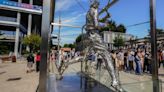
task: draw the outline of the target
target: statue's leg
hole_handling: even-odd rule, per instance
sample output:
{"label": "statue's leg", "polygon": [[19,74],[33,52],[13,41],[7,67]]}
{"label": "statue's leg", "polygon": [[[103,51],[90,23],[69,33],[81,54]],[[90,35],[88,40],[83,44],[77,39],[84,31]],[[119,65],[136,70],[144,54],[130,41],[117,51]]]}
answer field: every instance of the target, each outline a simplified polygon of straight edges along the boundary
{"label": "statue's leg", "polygon": [[114,68],[113,62],[110,55],[107,51],[103,51],[102,55],[106,66],[106,68],[108,72],[111,76],[112,80],[112,85],[114,86],[119,85],[119,82],[116,75],[117,75]]}
{"label": "statue's leg", "polygon": [[98,51],[98,52],[103,58],[105,62],[106,67],[109,74],[111,75],[112,79],[112,85],[114,86],[120,84],[117,82],[119,82],[117,78],[113,63],[113,62],[109,53],[107,50],[107,48],[103,42],[101,36],[99,34],[95,33],[93,35],[95,36],[90,36],[91,41],[94,43],[93,46],[94,50],[97,51]]}
{"label": "statue's leg", "polygon": [[114,67],[111,57],[107,49],[107,48],[103,42],[101,36],[99,34],[95,33],[92,34],[91,35],[90,33],[89,38],[92,43],[92,48],[95,49],[93,50],[97,52],[98,50],[98,52],[102,57],[104,60],[107,70],[110,75],[112,79],[112,85],[117,91],[122,92],[123,90],[119,84],[119,81],[115,70]]}
{"label": "statue's leg", "polygon": [[112,80],[112,84],[111,85],[117,90],[115,91],[123,92],[124,92],[124,91],[119,83],[119,79],[115,69],[114,68],[112,60],[110,54],[106,51],[105,50],[102,54],[106,67],[108,72],[111,76]]}

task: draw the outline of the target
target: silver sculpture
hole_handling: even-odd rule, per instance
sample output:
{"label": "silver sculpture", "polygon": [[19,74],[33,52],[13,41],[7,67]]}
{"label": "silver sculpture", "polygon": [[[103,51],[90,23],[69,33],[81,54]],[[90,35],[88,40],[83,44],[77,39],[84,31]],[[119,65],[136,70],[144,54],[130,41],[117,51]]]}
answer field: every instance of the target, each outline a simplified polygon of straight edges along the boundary
{"label": "silver sculpture", "polygon": [[[98,12],[99,6],[99,1],[97,0],[92,0],[89,11],[87,13],[86,18],[86,22],[85,27],[86,33],[88,37],[87,37],[90,43],[89,46],[91,51],[91,49],[93,50],[100,55],[101,55],[106,66],[106,68],[108,72],[111,76],[112,80],[112,82],[111,86],[115,88],[118,91],[122,92],[123,90],[120,85],[118,77],[116,73],[116,70],[114,68],[113,62],[111,58],[110,53],[109,54],[108,49],[102,39],[100,35],[98,30],[102,27],[100,26],[99,25],[99,21],[102,20],[107,20],[110,16],[108,12],[107,11],[107,10],[111,5],[111,3],[108,3],[106,7],[105,5],[105,9],[104,7],[100,12]],[[104,13],[105,12],[107,12],[107,14],[108,15],[101,19],[99,19],[100,14]],[[113,4],[118,0],[113,0],[112,2]]]}

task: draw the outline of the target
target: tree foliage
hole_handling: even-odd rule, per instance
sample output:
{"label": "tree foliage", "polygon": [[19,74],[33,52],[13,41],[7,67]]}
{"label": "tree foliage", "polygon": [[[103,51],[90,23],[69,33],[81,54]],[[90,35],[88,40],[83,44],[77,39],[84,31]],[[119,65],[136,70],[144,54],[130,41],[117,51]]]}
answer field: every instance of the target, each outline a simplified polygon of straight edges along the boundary
{"label": "tree foliage", "polygon": [[41,41],[41,37],[39,35],[33,34],[28,36],[27,36],[23,38],[23,41],[22,41],[24,45],[29,46],[30,50],[36,50],[40,47]]}
{"label": "tree foliage", "polygon": [[68,48],[72,48],[70,49],[75,48],[75,44],[63,44],[65,45],[62,47]]}
{"label": "tree foliage", "polygon": [[111,20],[107,22],[106,25],[107,26],[102,27],[100,31],[103,32],[101,31],[106,31],[119,32],[126,33],[126,29],[124,25],[122,24],[121,24],[117,26],[117,24],[115,23],[116,22]]}
{"label": "tree foliage", "polygon": [[157,34],[164,34],[164,29],[156,29]]}
{"label": "tree foliage", "polygon": [[[160,29],[158,28],[156,29],[157,37],[159,35],[163,35],[164,33],[164,29]],[[151,36],[151,32],[149,28],[148,32],[149,32],[148,36]]]}
{"label": "tree foliage", "polygon": [[64,44],[63,48],[64,47],[68,47],[68,44]]}
{"label": "tree foliage", "polygon": [[103,31],[110,31],[108,30],[113,31],[114,31],[118,28],[117,27],[115,22],[111,20],[111,21],[106,22],[106,26],[102,27],[100,31],[102,32]]}
{"label": "tree foliage", "polygon": [[119,36],[118,37],[114,37],[116,38],[112,41],[114,41],[114,46],[119,48],[120,46],[124,46],[125,42],[123,38],[124,37]]}
{"label": "tree foliage", "polygon": [[82,34],[80,34],[76,39],[76,43],[79,43],[82,39]]}
{"label": "tree foliage", "polygon": [[124,25],[122,24],[121,24],[117,26],[116,32],[119,32],[126,33],[126,29]]}

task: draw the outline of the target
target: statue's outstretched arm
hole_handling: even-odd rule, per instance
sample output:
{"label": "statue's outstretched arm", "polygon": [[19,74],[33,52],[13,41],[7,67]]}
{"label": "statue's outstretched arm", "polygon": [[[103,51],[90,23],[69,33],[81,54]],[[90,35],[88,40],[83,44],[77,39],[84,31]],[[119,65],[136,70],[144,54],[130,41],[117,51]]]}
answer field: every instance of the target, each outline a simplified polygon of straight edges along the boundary
{"label": "statue's outstretched arm", "polygon": [[112,2],[109,1],[111,0],[108,0],[108,4],[99,12],[99,15],[103,14],[105,12],[113,5],[120,0],[112,0]]}
{"label": "statue's outstretched arm", "polygon": [[104,23],[105,23],[107,19],[111,17],[108,11],[105,12],[107,13],[105,17],[99,19],[99,22]]}

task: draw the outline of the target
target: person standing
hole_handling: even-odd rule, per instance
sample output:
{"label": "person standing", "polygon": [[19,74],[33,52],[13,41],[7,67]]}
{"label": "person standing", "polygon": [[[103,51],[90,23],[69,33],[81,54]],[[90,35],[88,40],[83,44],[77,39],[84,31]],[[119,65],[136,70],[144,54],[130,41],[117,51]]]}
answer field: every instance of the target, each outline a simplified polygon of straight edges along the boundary
{"label": "person standing", "polygon": [[143,72],[144,65],[145,53],[145,52],[142,48],[140,55],[141,53],[141,68]]}
{"label": "person standing", "polygon": [[129,63],[127,62],[128,56],[128,51],[124,53],[124,66],[123,68],[125,71],[129,71],[128,70]]}
{"label": "person standing", "polygon": [[38,52],[35,58],[36,64],[36,72],[39,72],[40,68],[39,70],[40,66],[40,52]]}
{"label": "person standing", "polygon": [[140,74],[142,74],[141,63],[141,52],[139,48],[135,54],[135,58],[136,68],[136,74],[142,75]]}
{"label": "person standing", "polygon": [[163,69],[164,67],[164,48],[161,55],[161,60],[163,64]]}
{"label": "person standing", "polygon": [[150,69],[149,62],[149,55],[147,51],[145,54],[144,63],[143,72],[147,72],[148,73]]}
{"label": "person standing", "polygon": [[73,59],[75,55],[75,51],[74,47],[71,51],[71,59]]}
{"label": "person standing", "polygon": [[32,72],[32,69],[34,61],[34,57],[32,53],[28,55],[30,56],[27,57],[27,71],[25,72],[29,73]]}
{"label": "person standing", "polygon": [[117,55],[118,60],[119,64],[119,70],[122,71],[124,67],[124,54],[122,50],[121,49]]}
{"label": "person standing", "polygon": [[128,60],[127,60],[129,65],[128,68],[128,69],[131,73],[134,69],[133,65],[134,61],[134,56],[132,51],[131,50],[128,54]]}
{"label": "person standing", "polygon": [[113,49],[111,52],[112,61],[113,59],[114,68],[118,70],[119,65],[117,61],[116,54],[116,53]]}
{"label": "person standing", "polygon": [[162,61],[162,54],[161,50],[158,50],[157,55],[157,59],[159,67],[157,68],[160,68]]}

